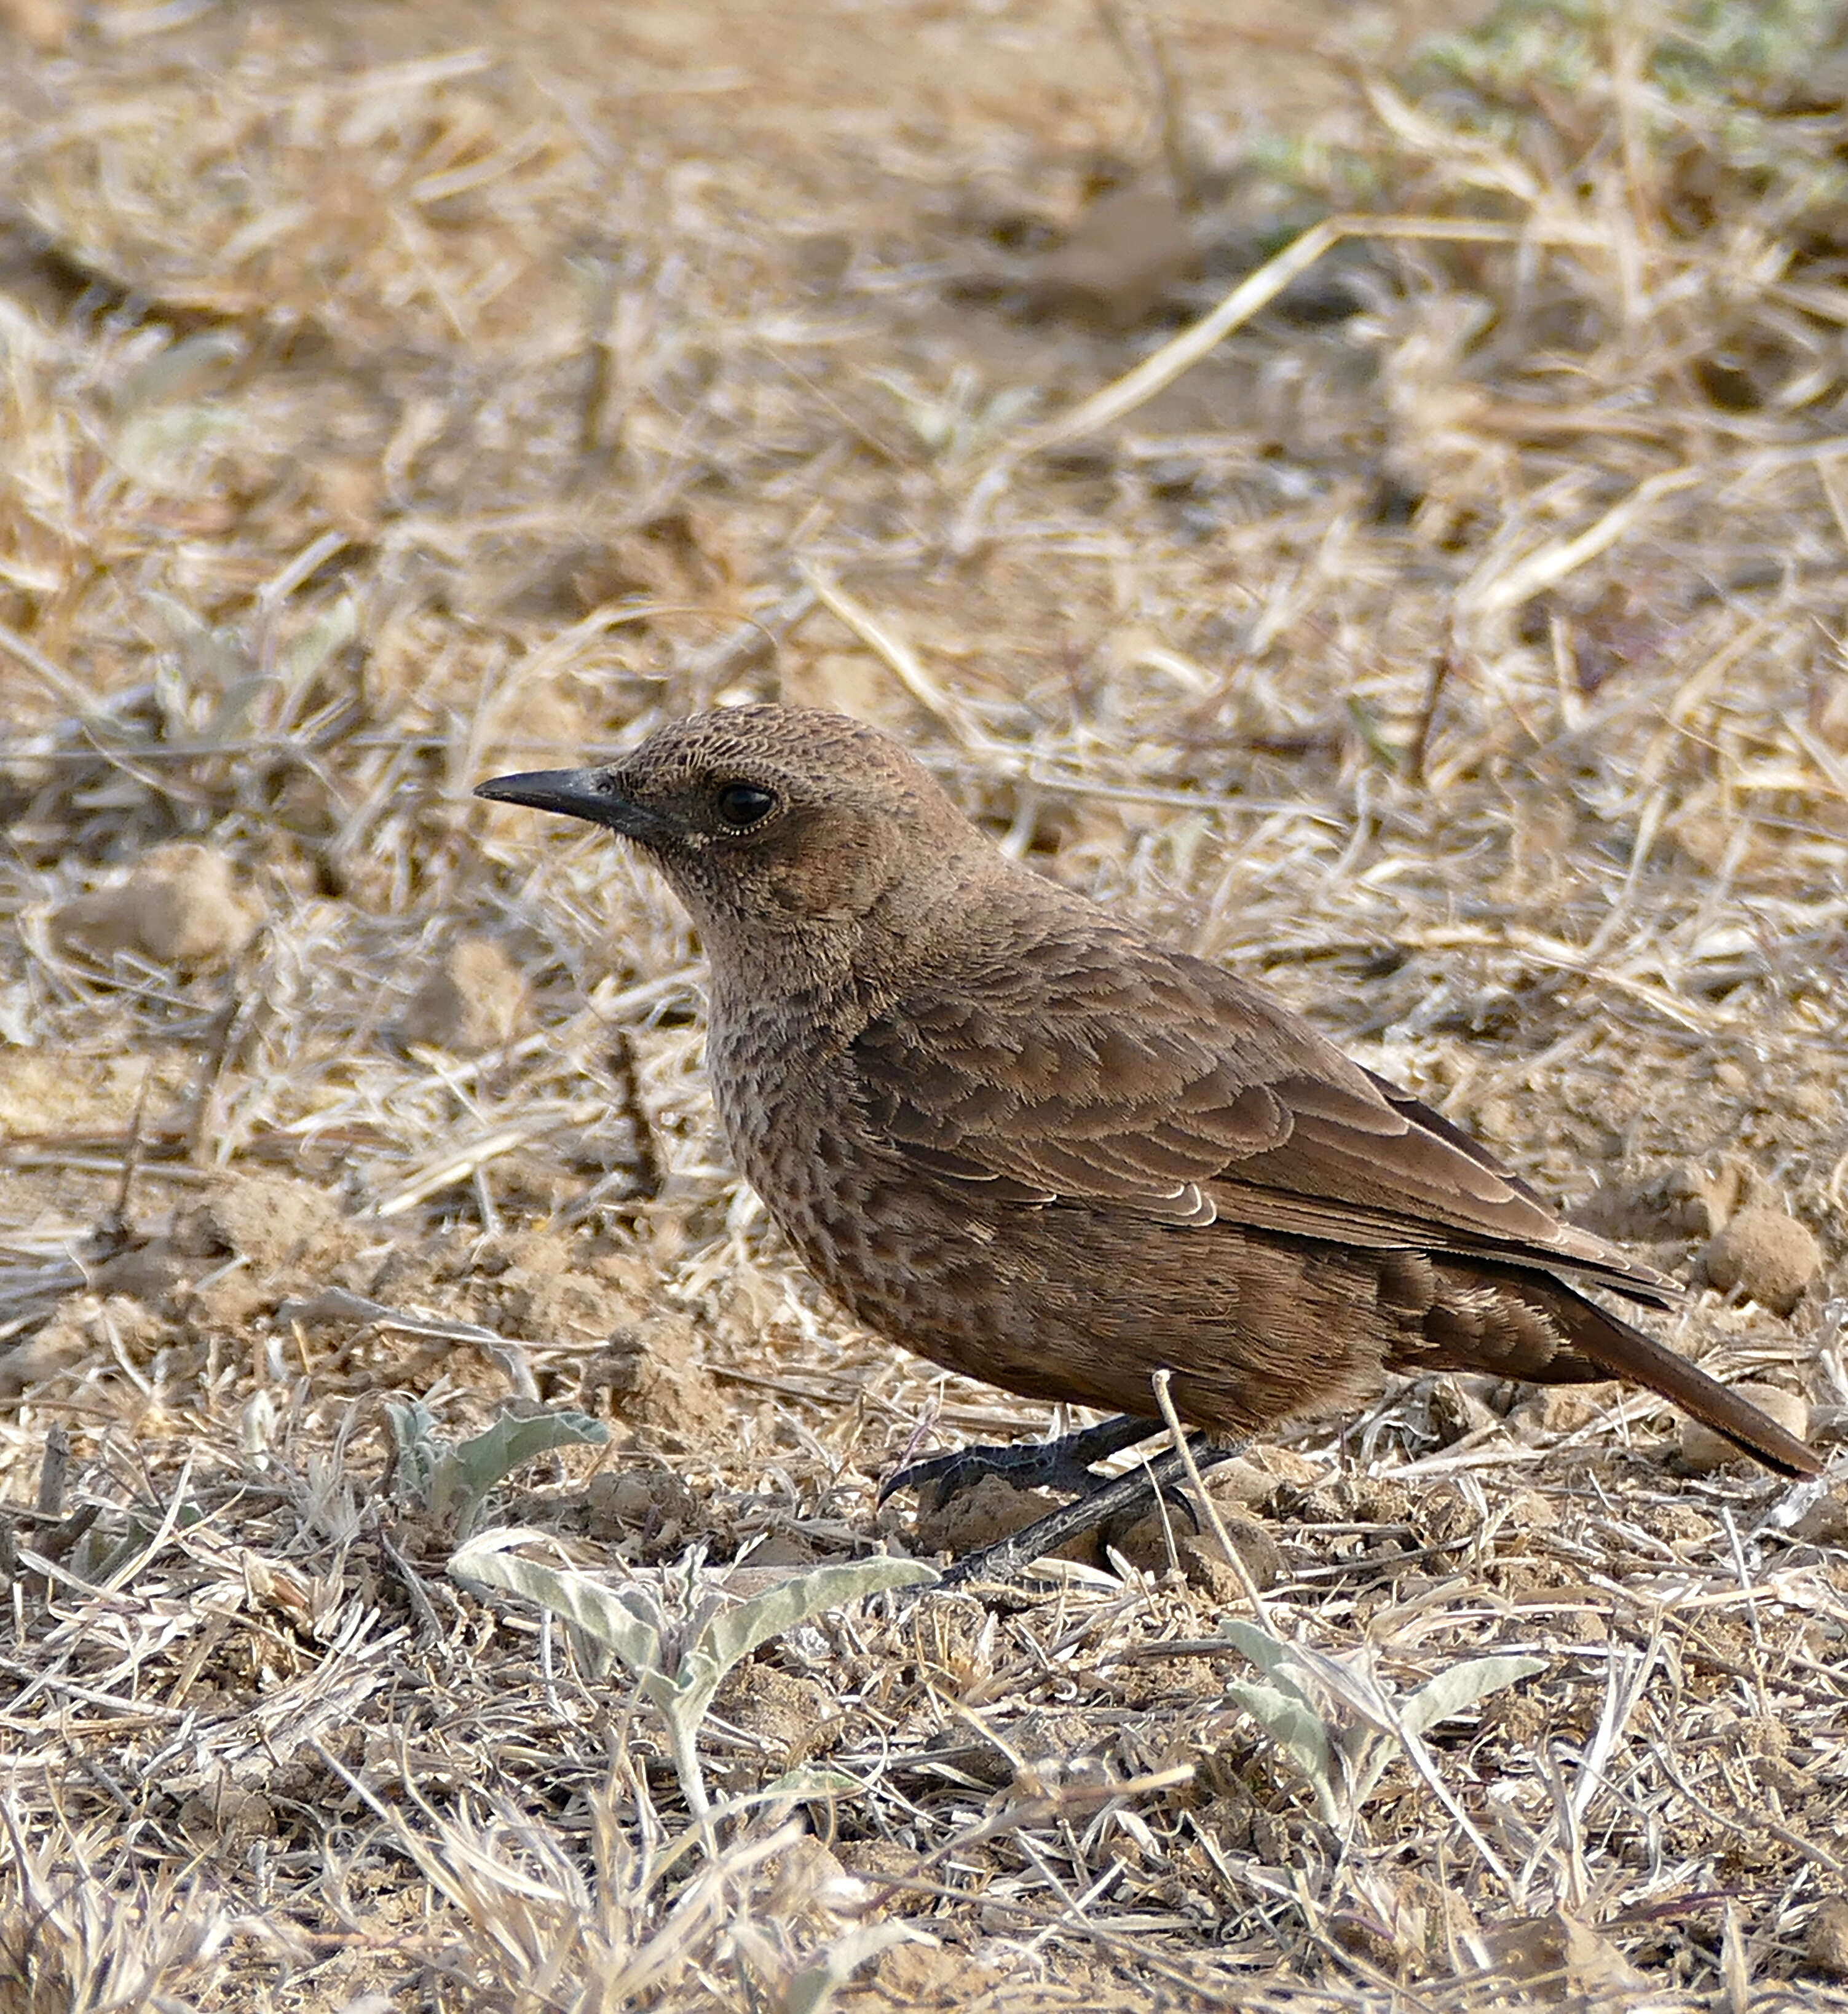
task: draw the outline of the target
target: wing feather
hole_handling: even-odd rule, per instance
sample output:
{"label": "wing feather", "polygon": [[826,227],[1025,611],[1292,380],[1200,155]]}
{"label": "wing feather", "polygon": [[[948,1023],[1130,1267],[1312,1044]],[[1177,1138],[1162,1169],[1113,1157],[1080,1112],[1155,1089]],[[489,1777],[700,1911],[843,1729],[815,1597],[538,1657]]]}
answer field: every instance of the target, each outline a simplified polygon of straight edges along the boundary
{"label": "wing feather", "polygon": [[1537,1193],[1461,1130],[1401,1088],[1359,1067],[1260,987],[1087,915],[1082,941],[1058,938],[1012,954],[1007,967],[903,1000],[864,1030],[850,1052],[861,1107],[918,1171],[1021,1206],[1102,1202],[1173,1224],[1204,1226],[1220,1218],[1290,1235],[1385,1249],[1407,1246],[1581,1273],[1639,1299],[1664,1303],[1675,1290],[1660,1274],[1558,1219]]}

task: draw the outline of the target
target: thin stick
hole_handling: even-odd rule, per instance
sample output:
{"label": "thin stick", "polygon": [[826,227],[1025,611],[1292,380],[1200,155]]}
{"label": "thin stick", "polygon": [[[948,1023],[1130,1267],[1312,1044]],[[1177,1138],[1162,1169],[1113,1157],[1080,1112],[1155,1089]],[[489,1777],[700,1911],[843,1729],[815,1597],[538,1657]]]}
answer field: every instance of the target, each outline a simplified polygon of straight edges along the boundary
{"label": "thin stick", "polygon": [[98,711],[101,701],[15,629],[0,622],[0,647],[38,677],[52,693],[82,719]]}
{"label": "thin stick", "polygon": [[1162,1417],[1170,1430],[1175,1446],[1203,1513],[1226,1557],[1241,1584],[1257,1622],[1269,1632],[1273,1629],[1259,1592],[1241,1555],[1234,1547],[1215,1501],[1207,1492],[1186,1431],[1180,1422],[1169,1390],[1173,1372],[1165,1367],[1153,1373],[1151,1381]]}
{"label": "thin stick", "polygon": [[889,667],[911,697],[940,721],[963,746],[986,754],[995,747],[965,706],[934,679],[907,641],[847,594],[829,572],[819,565],[804,560],[798,561],[798,572],[822,605]]}
{"label": "thin stick", "polygon": [[102,1237],[113,1250],[126,1244],[131,1233],[130,1209],[133,1187],[143,1156],[146,1111],[153,1070],[152,1059],[145,1062],[124,1149],[116,1194],[101,1227]]}
{"label": "thin stick", "polygon": [[1621,542],[1655,501],[1700,483],[1707,472],[1696,467],[1686,466],[1660,472],[1645,479],[1585,530],[1570,538],[1549,541],[1506,570],[1466,583],[1457,596],[1458,612],[1475,615],[1494,614],[1516,606],[1557,582]]}
{"label": "thin stick", "polygon": [[1097,12],[1107,31],[1130,66],[1141,71],[1155,106],[1163,159],[1176,202],[1184,212],[1195,208],[1198,196],[1198,179],[1187,140],[1184,95],[1155,22],[1144,7],[1128,8],[1119,0],[1095,0]]}
{"label": "thin stick", "polygon": [[1066,414],[1025,433],[996,458],[1012,464],[1099,430],[1144,403],[1207,355],[1223,338],[1255,316],[1338,243],[1350,239],[1408,239],[1457,242],[1579,244],[1592,242],[1587,233],[1566,234],[1487,220],[1341,215],[1325,220],[1306,231],[1239,282],[1208,315],[1164,345],[1144,362]]}

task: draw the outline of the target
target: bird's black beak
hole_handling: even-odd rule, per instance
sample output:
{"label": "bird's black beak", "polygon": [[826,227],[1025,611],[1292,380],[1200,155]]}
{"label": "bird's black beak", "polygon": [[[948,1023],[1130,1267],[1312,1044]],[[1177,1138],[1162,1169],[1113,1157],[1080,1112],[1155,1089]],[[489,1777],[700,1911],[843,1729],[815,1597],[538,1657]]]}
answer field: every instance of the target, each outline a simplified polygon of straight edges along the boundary
{"label": "bird's black beak", "polygon": [[473,794],[478,797],[575,817],[599,824],[630,838],[646,841],[661,836],[661,822],[655,813],[623,795],[617,773],[608,768],[526,772],[496,778],[477,786]]}

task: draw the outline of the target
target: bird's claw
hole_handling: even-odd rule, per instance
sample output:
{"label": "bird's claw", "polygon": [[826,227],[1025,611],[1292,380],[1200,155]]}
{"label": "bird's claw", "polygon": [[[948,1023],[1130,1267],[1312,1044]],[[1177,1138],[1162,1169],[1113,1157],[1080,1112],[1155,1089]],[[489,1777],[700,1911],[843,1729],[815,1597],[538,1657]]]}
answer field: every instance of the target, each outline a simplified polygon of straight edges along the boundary
{"label": "bird's claw", "polygon": [[910,1463],[883,1482],[876,1500],[881,1506],[901,1489],[935,1488],[935,1503],[940,1503],[993,1475],[1023,1490],[1048,1487],[1077,1495],[1090,1492],[1098,1485],[1091,1464],[1162,1431],[1161,1423],[1125,1415],[1048,1442],[976,1445]]}
{"label": "bird's claw", "polygon": [[[1068,1540],[1144,1510],[1159,1492],[1185,1478],[1187,1465],[1179,1450],[1171,1450],[1147,1464],[1101,1482],[1093,1478],[1091,1489],[1008,1537],[949,1562],[937,1586],[946,1588],[1011,1582],[1036,1561],[1055,1551]],[[1241,1453],[1249,1440],[1233,1446],[1214,1445],[1202,1435],[1191,1437],[1190,1445],[1196,1467],[1204,1471]]]}

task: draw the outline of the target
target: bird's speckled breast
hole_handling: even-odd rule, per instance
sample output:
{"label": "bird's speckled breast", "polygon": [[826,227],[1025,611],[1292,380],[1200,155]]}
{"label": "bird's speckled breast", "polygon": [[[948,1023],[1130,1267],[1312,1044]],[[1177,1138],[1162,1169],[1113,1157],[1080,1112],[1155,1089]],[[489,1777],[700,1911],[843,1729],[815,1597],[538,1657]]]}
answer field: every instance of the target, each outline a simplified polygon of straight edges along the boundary
{"label": "bird's speckled breast", "polygon": [[919,1192],[934,1188],[868,1127],[847,1052],[850,1037],[822,1036],[806,1046],[789,1042],[784,1009],[715,1002],[708,1041],[710,1075],[727,1141],[740,1171],[810,1268],[855,1319],[881,1335],[983,1378],[994,1378],[996,1349],[1008,1353],[1005,1337],[1018,1336],[1025,1370],[1035,1353],[1019,1303],[1022,1281],[988,1213],[965,1196],[937,1199]]}

